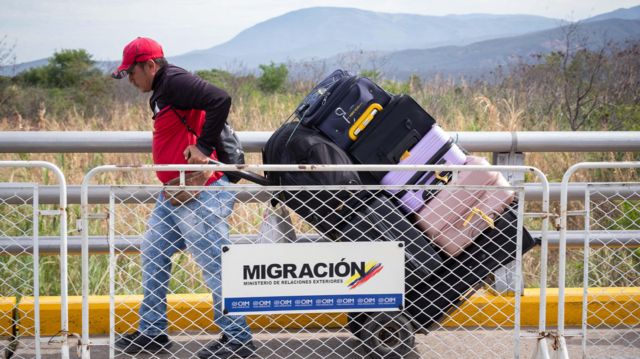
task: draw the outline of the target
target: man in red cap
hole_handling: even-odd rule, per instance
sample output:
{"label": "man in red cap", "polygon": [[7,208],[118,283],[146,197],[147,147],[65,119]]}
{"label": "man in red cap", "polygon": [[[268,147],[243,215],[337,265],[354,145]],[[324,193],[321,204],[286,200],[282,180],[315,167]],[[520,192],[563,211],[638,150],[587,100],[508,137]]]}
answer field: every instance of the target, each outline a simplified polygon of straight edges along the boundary
{"label": "man in red cap", "polygon": [[[248,357],[255,351],[250,330],[244,316],[223,316],[221,305],[220,255],[222,245],[229,243],[229,227],[227,219],[233,208],[235,197],[232,192],[221,190],[201,191],[196,199],[174,205],[162,192],[149,219],[141,247],[143,300],[139,313],[140,319],[138,330],[134,333],[123,335],[114,344],[121,351],[132,354],[140,352],[156,352],[168,349],[172,344],[167,334],[166,298],[171,270],[171,255],[186,247],[203,270],[203,276],[213,295],[214,319],[222,333],[220,339],[199,351],[198,358]],[[115,79],[128,77],[130,82],[142,92],[151,92],[150,105],[153,115],[153,131],[152,152],[154,164],[207,164],[210,158],[215,159],[215,145],[226,122],[232,101],[227,93],[183,69],[167,63],[161,45],[149,38],[138,37],[124,47],[122,63],[112,75]],[[204,183],[209,186],[227,186],[230,182],[222,172],[214,172]],[[157,176],[164,185],[180,176],[177,171],[157,171]]]}

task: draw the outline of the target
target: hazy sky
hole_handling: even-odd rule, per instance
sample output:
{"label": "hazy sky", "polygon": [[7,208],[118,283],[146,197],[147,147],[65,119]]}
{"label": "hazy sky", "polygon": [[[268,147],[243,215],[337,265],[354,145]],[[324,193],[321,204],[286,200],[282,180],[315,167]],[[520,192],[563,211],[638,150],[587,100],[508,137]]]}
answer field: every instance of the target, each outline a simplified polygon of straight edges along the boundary
{"label": "hazy sky", "polygon": [[407,13],[435,15],[481,13],[502,14],[530,14],[575,21],[620,8],[640,5],[640,0],[450,0],[443,1],[423,0],[251,0],[38,0],[0,0],[0,39],[6,35],[5,43],[14,44],[17,63],[48,57],[60,49],[83,48],[89,51],[96,60],[119,60],[124,45],[137,36],[148,36],[156,39],[162,44],[167,55],[175,55],[198,49],[208,48],[227,41],[244,29],[260,22],[296,9],[319,6],[331,6],[352,7],[380,12]]}

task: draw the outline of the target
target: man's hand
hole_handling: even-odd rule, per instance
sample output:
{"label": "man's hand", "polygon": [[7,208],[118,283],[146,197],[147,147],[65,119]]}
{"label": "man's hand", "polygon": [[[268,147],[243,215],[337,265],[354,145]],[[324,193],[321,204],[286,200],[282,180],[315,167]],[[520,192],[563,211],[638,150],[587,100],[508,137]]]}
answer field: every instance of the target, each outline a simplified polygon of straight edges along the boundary
{"label": "man's hand", "polygon": [[196,145],[189,145],[183,152],[185,158],[188,162],[188,164],[209,164],[209,157],[205,156],[197,147]]}

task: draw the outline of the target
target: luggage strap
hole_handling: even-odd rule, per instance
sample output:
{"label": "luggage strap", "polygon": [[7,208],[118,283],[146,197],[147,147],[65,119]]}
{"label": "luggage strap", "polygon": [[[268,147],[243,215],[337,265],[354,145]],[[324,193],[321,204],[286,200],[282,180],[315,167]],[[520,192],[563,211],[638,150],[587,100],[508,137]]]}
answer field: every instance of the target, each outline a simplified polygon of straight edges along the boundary
{"label": "luggage strap", "polygon": [[[454,144],[452,139],[450,138],[445,145],[438,150],[429,160],[424,163],[428,165],[433,164],[441,164],[440,161],[445,154],[449,151]],[[418,171],[405,183],[411,185],[416,184],[421,177],[422,177],[425,172],[423,171]],[[427,171],[427,173],[431,173],[433,171]]]}
{"label": "luggage strap", "polygon": [[446,173],[444,176],[440,174],[442,173],[438,171],[436,171],[434,177],[442,182],[446,184],[448,184],[448,183],[450,179],[451,178],[446,175],[451,175],[451,173],[450,172],[446,172]]}
{"label": "luggage strap", "polygon": [[463,227],[467,227],[469,224],[471,219],[473,218],[474,214],[479,216],[488,224],[490,228],[495,229],[495,227],[494,220],[478,208],[474,207],[466,218],[463,224]]}

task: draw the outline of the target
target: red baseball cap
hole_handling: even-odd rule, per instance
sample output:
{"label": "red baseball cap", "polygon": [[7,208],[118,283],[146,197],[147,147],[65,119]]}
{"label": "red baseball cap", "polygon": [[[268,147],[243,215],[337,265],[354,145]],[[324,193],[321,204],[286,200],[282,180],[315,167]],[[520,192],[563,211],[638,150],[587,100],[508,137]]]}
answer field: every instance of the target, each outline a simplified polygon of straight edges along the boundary
{"label": "red baseball cap", "polygon": [[140,62],[144,62],[148,60],[164,57],[163,49],[160,44],[150,38],[142,37],[138,37],[125,46],[123,53],[123,59],[121,65],[112,73],[112,77],[119,79],[123,78],[127,76],[127,70],[134,64]]}

